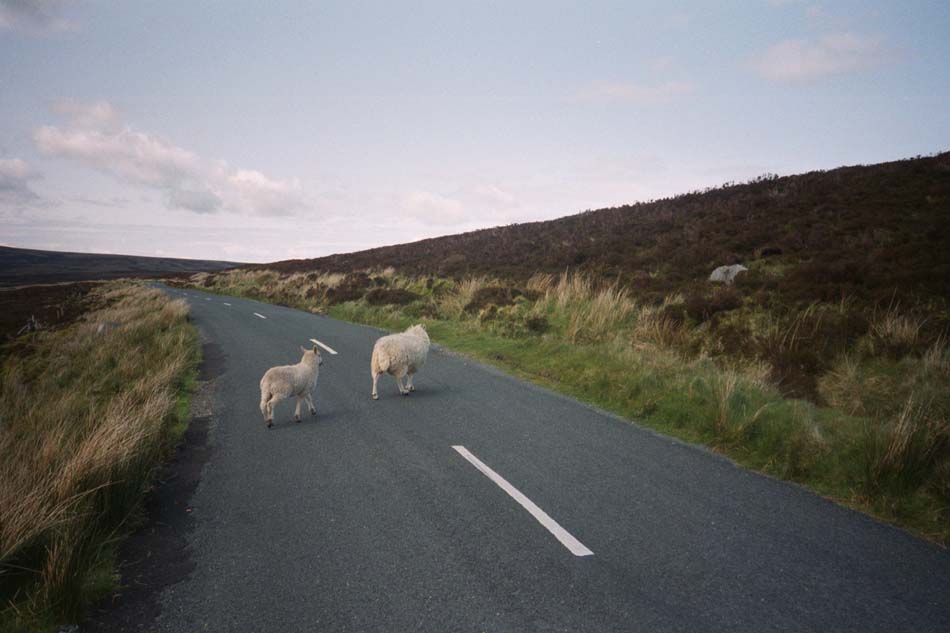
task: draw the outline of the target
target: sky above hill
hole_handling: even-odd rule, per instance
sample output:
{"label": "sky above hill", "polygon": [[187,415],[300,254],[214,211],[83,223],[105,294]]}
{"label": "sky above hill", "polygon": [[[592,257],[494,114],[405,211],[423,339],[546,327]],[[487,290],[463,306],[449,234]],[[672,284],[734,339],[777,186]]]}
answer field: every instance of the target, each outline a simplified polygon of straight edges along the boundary
{"label": "sky above hill", "polygon": [[0,0],[0,244],[45,249],[253,261],[312,257],[646,200],[771,173],[788,174],[849,164],[873,163],[950,149],[950,2],[801,2],[789,0],[734,2],[284,2],[114,2],[86,0]]}

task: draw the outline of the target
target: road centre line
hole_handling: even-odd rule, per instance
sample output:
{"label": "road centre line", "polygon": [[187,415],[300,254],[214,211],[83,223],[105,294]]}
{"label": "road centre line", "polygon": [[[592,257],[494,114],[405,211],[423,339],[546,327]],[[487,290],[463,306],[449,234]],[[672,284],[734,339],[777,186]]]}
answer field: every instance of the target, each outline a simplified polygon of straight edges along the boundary
{"label": "road centre line", "polygon": [[267,317],[256,312],[253,313],[253,314],[258,317],[262,319],[267,319]]}
{"label": "road centre line", "polygon": [[562,527],[553,519],[510,483],[468,451],[464,446],[455,445],[451,447],[508,494],[523,507],[543,526],[550,532],[574,555],[580,557],[593,555],[592,551],[585,546]]}
{"label": "road centre line", "polygon": [[331,354],[336,356],[337,352],[325,344],[313,338],[308,339],[315,344],[321,347]]}
{"label": "road centre line", "polygon": [[230,308],[231,304],[226,302],[221,302],[224,304],[222,305],[229,306]]}

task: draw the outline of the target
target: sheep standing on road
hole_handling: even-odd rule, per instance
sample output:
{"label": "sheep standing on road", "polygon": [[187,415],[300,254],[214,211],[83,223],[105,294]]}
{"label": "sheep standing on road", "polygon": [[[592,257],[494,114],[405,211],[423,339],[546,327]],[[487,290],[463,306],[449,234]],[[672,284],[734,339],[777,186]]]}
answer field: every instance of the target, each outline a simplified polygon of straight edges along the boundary
{"label": "sheep standing on road", "polygon": [[[430,341],[424,325],[419,324],[408,328],[405,332],[384,336],[375,342],[371,362],[371,371],[373,384],[372,391],[372,399],[378,399],[377,386],[378,376],[383,373],[388,373],[394,377],[402,395],[406,396],[415,389],[412,384],[413,376],[425,363],[429,349]],[[408,376],[407,383],[404,387],[402,378]]]}
{"label": "sheep standing on road", "polygon": [[300,422],[301,401],[306,400],[311,415],[316,415],[312,394],[317,382],[320,364],[322,364],[322,358],[315,344],[312,350],[301,348],[303,355],[299,364],[273,367],[266,371],[260,383],[261,397],[260,408],[268,428],[273,427],[273,412],[275,403],[286,398],[295,397],[297,401],[296,406],[295,421]]}

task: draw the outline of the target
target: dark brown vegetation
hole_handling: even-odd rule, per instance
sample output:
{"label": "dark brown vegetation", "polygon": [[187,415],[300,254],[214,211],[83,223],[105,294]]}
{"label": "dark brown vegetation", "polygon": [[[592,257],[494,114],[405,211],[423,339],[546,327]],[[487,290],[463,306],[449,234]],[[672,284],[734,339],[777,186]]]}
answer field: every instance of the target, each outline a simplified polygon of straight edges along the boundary
{"label": "dark brown vegetation", "polygon": [[221,270],[241,265],[233,262],[148,257],[106,254],[73,253],[4,247],[0,246],[0,286],[127,278],[141,278],[168,275]]}
{"label": "dark brown vegetation", "polygon": [[[290,260],[265,266],[283,273],[303,271],[343,272],[394,267],[402,274],[462,277],[482,274],[525,279],[538,272],[558,273],[568,268],[590,272],[637,290],[638,296],[659,298],[705,279],[714,267],[725,264],[757,262],[763,272],[776,269],[788,270],[781,283],[782,294],[796,301],[837,300],[844,296],[879,301],[950,295],[950,153],[867,166],[855,166],[785,177],[767,175],[745,184],[728,184],[716,189],[661,200],[587,212],[547,222],[525,223],[309,260]],[[745,292],[773,290],[768,274],[752,275]]]}
{"label": "dark brown vegetation", "polygon": [[0,289],[0,344],[14,337],[22,329],[32,323],[42,330],[54,329],[70,323],[80,316],[87,308],[87,298],[89,291],[98,286],[98,283],[67,283],[65,284],[26,286],[17,288]]}

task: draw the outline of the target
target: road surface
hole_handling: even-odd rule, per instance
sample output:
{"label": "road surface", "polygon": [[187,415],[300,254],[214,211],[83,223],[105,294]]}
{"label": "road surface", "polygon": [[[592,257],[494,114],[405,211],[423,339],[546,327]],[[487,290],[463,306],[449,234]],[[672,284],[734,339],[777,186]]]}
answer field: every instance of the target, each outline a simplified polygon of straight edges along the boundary
{"label": "road surface", "polygon": [[[410,397],[400,397],[390,376],[380,379],[380,400],[371,400],[370,354],[380,331],[268,304],[188,290],[165,289],[190,303],[195,324],[224,357],[214,388],[211,455],[190,504],[195,527],[187,543],[195,570],[160,596],[161,614],[151,627],[164,632],[223,631],[476,631],[499,632],[560,631],[914,631],[950,632],[950,555],[948,551],[791,485],[743,470],[720,456],[658,434],[474,362],[434,350]],[[274,429],[266,429],[259,410],[259,378],[272,365],[295,363],[312,338],[326,347],[315,399],[319,415],[293,424],[291,400],[278,405]]]}

